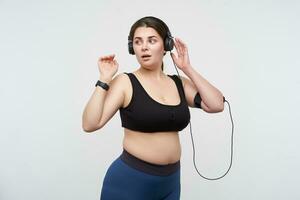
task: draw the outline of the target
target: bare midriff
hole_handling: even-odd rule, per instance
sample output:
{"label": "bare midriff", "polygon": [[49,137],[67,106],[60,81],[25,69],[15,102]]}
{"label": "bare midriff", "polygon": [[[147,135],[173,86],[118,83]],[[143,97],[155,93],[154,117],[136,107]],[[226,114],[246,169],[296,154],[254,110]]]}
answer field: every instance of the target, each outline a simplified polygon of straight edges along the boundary
{"label": "bare midriff", "polygon": [[163,165],[170,164],[174,163],[180,160],[181,152],[181,147],[178,132],[162,132],[148,133],[135,131],[125,128],[124,129],[123,148],[131,154],[140,159],[151,163]]}

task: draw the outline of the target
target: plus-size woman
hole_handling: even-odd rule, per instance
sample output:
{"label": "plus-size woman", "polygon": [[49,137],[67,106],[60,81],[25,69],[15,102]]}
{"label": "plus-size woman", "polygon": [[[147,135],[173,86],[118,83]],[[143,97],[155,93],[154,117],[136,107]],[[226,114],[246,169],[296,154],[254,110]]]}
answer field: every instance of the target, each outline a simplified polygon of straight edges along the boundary
{"label": "plus-size woman", "polygon": [[[106,172],[101,191],[101,200],[180,200],[180,167],[181,147],[178,133],[187,126],[190,120],[189,108],[200,108],[207,112],[221,112],[224,107],[222,93],[198,73],[192,66],[189,60],[187,47],[183,41],[178,38],[173,39],[167,25],[161,20],[155,17],[149,16],[140,19],[132,25],[128,38],[129,53],[135,55],[140,67],[132,72],[120,73],[113,78],[119,67],[114,55],[99,57],[98,65],[100,76],[95,89],[84,110],[82,124],[84,131],[90,133],[102,128],[119,109],[124,135],[122,153],[111,164]],[[167,51],[171,51],[174,44],[177,54],[171,53],[172,58],[178,67],[187,77],[165,74],[163,70],[163,59]]]}

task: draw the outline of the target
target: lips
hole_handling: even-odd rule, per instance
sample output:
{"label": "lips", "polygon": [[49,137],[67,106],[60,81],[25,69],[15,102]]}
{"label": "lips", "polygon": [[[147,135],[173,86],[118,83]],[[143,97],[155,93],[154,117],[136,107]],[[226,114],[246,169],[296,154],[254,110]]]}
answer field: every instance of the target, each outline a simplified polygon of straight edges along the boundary
{"label": "lips", "polygon": [[147,54],[145,54],[140,57],[144,58],[148,58],[152,56],[148,54]]}

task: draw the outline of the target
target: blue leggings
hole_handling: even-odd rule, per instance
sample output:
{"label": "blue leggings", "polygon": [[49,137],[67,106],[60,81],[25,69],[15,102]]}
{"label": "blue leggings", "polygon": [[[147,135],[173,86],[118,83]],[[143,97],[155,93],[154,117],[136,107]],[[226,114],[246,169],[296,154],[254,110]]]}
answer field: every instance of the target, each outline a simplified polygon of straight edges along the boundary
{"label": "blue leggings", "polygon": [[[120,156],[112,163],[108,169],[104,178],[102,187],[100,200],[180,200],[180,167],[177,167],[174,172],[168,175],[156,175],[150,174],[140,170],[133,165],[130,164]],[[145,168],[140,166],[139,168]]]}

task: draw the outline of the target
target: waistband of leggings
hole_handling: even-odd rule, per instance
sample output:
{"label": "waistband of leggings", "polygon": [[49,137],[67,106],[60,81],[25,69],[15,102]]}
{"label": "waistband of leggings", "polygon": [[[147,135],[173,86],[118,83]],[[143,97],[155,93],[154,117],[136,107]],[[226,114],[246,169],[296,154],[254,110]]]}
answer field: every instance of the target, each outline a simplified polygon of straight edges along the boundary
{"label": "waistband of leggings", "polygon": [[128,152],[123,148],[123,151],[121,155],[120,156],[121,160],[123,161],[130,166],[138,170],[152,175],[161,176],[166,176],[170,175],[180,169],[180,160],[179,160],[175,163],[163,165],[151,163],[148,162],[140,159],[136,157]]}

